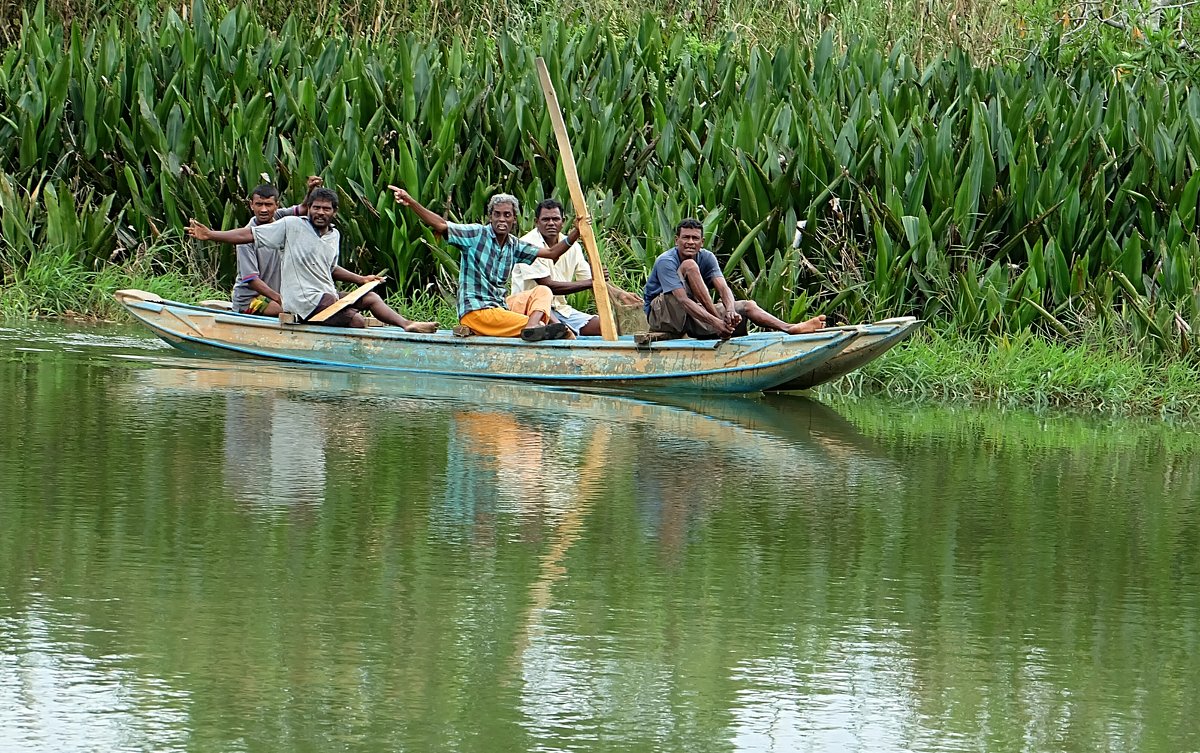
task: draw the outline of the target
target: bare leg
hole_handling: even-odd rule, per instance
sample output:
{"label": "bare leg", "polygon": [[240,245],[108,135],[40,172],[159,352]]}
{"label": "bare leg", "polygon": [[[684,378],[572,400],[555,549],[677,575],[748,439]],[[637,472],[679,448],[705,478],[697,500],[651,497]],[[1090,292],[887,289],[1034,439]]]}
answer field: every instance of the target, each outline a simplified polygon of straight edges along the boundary
{"label": "bare leg", "polygon": [[377,294],[372,292],[365,295],[357,301],[354,307],[363,310],[369,310],[378,319],[388,325],[401,327],[410,332],[433,333],[439,328],[436,322],[415,322],[402,316],[389,307],[383,299]]}
{"label": "bare leg", "polygon": [[764,328],[780,331],[790,334],[803,334],[818,331],[824,327],[825,316],[821,315],[797,324],[789,324],[773,316],[753,301],[747,300],[737,300],[735,304],[735,310],[745,318]]}
{"label": "bare leg", "polygon": [[593,316],[580,330],[579,334],[586,336],[598,336],[602,334],[599,316]]}
{"label": "bare leg", "polygon": [[712,298],[712,294],[704,281],[698,265],[694,260],[686,260],[679,265],[679,272],[692,298],[701,304],[714,317],[720,318]]}
{"label": "bare leg", "polygon": [[540,311],[533,311],[528,318],[527,328],[532,328],[544,325],[546,323],[544,314]]}

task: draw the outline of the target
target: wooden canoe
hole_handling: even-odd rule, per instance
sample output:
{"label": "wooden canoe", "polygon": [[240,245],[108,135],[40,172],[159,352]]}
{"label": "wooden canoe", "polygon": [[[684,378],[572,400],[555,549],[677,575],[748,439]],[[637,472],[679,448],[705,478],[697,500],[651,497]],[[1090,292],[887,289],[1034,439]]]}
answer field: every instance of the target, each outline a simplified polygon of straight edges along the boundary
{"label": "wooden canoe", "polygon": [[776,391],[805,390],[832,381],[853,371],[880,356],[907,338],[922,325],[924,321],[911,317],[897,317],[866,325],[832,328],[824,331],[835,331],[845,329],[856,329],[861,335],[838,353],[802,374],[769,390]]}
{"label": "wooden canoe", "polygon": [[613,342],[591,337],[528,344],[516,338],[457,337],[447,330],[431,334],[408,333],[393,326],[349,329],[307,324],[282,324],[276,319],[221,311],[165,300],[140,290],[117,291],[116,297],[137,320],[169,344],[192,354],[262,359],[327,366],[448,376],[487,378],[586,387],[693,392],[753,393],[780,387],[813,371],[858,339],[863,333],[852,327],[794,336],[777,333],[757,333],[724,341],[684,339],[642,343],[627,335]]}

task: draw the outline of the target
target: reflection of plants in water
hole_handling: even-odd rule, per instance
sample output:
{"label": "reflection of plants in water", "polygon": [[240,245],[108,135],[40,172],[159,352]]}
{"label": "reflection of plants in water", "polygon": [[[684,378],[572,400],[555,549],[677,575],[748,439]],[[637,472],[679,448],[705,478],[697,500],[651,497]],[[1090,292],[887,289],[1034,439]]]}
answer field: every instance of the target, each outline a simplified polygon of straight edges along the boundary
{"label": "reflection of plants in water", "polygon": [[850,399],[833,397],[830,404],[864,434],[882,440],[918,444],[955,442],[972,446],[982,442],[989,449],[1068,450],[1100,456],[1117,452],[1145,450],[1155,456],[1182,459],[1200,455],[1200,435],[1189,422],[1174,424],[1157,419],[1139,419],[1036,413],[1020,409],[1010,410],[974,405],[936,405],[899,403],[870,398]]}
{"label": "reflection of plants in water", "polygon": [[[326,431],[346,430],[340,417],[371,416],[352,432],[370,447],[370,493],[351,478],[340,443],[329,442],[329,495],[308,519],[245,514],[209,488],[220,472],[221,390],[263,391],[218,373],[193,389],[47,356],[45,361],[0,361],[0,415],[30,415],[20,434],[0,435],[0,489],[7,524],[0,527],[0,593],[20,611],[34,589],[75,628],[53,627],[50,640],[76,642],[188,696],[189,724],[210,748],[274,739],[338,747],[332,733],[384,741],[380,747],[452,748],[468,736],[500,748],[567,747],[570,725],[527,726],[530,717],[559,724],[577,711],[625,746],[695,749],[683,740],[731,740],[730,730],[772,700],[799,725],[832,708],[826,719],[901,720],[925,748],[969,738],[993,749],[1181,749],[1195,734],[1187,700],[1200,694],[1193,652],[1200,590],[1195,437],[1151,423],[1050,419],[1025,414],[842,401],[834,418],[817,405],[788,398],[705,402],[694,410],[623,398],[464,384],[454,395],[388,396],[383,378],[341,385],[342,375],[270,369],[282,388],[328,396]],[[545,479],[512,462],[514,491],[485,523],[492,535],[470,539],[444,535],[446,482],[477,461],[497,468],[501,429],[538,433]],[[675,484],[700,500],[677,518],[670,557],[655,521],[655,484]],[[457,413],[516,415],[517,421],[476,422],[484,456],[453,452],[449,439]],[[569,504],[543,515],[538,500],[576,480]],[[871,713],[838,716],[837,699]],[[49,505],[27,495],[52,493],[69,487]],[[72,405],[71,430],[64,430],[63,404]]]}

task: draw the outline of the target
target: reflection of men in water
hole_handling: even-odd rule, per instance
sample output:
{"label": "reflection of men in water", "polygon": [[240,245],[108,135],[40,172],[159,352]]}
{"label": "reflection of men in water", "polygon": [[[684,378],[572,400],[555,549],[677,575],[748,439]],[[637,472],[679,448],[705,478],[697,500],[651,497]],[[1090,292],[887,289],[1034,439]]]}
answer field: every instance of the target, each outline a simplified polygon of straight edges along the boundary
{"label": "reflection of men in water", "polygon": [[[714,254],[703,247],[703,226],[698,220],[689,218],[678,225],[675,247],[658,256],[645,286],[644,305],[651,330],[678,336],[686,335],[700,339],[724,338],[745,334],[748,320],[762,327],[792,334],[802,334],[816,331],[824,327],[825,316],[821,315],[797,324],[789,324],[773,316],[752,300],[736,300],[721,271]],[[716,290],[721,303],[714,303],[711,290]]]}
{"label": "reflection of men in water", "polygon": [[225,481],[232,494],[242,503],[276,505],[287,504],[320,503],[324,500],[326,481],[326,462],[323,437],[328,433],[322,424],[319,405],[289,399],[273,393],[248,394],[228,392],[226,398],[225,439]]}

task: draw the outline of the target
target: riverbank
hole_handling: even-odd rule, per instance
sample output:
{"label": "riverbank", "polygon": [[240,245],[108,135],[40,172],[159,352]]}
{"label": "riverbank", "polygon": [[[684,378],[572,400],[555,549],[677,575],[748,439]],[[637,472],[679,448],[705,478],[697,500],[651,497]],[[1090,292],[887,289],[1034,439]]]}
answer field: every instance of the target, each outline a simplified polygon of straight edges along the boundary
{"label": "riverbank", "polygon": [[1193,417],[1200,415],[1200,366],[1185,357],[1146,359],[1131,343],[1087,337],[1069,345],[1027,332],[1010,336],[975,338],[960,335],[942,325],[924,330],[883,357],[824,390],[837,394],[871,395],[939,402],[979,402],[1014,407],[1092,411],[1106,414]]}
{"label": "riverbank", "polygon": [[[1200,368],[1193,359],[1179,356],[1148,358],[1135,342],[1087,332],[1070,344],[1027,332],[1009,336],[973,337],[961,334],[944,323],[934,323],[891,352],[838,382],[818,389],[825,396],[880,396],[926,403],[974,403],[1026,408],[1093,412],[1112,415],[1187,418],[1200,417]],[[228,293],[209,284],[196,285],[173,272],[154,276],[134,267],[112,265],[88,279],[84,271],[44,279],[42,288],[30,282],[0,287],[0,320],[55,319],[124,322],[130,321],[112,295],[115,290],[133,286],[177,300],[223,299]],[[412,319],[437,321],[447,329],[457,324],[453,299],[428,288],[408,296],[390,295],[389,304]]]}

